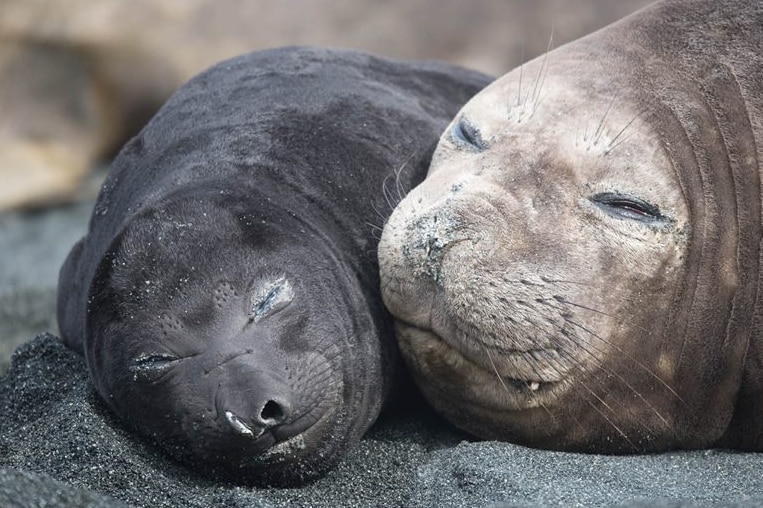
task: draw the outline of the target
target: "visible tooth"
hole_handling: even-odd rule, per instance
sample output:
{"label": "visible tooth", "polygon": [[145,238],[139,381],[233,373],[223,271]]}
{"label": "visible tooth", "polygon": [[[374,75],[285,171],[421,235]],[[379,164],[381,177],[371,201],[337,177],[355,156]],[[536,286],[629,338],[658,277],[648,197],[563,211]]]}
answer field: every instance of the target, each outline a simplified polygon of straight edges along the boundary
{"label": "visible tooth", "polygon": [[260,430],[256,435],[249,426],[248,426],[243,422],[235,415],[231,411],[226,411],[225,416],[227,420],[231,425],[238,433],[256,438],[263,434],[264,430]]}
{"label": "visible tooth", "polygon": [[529,390],[534,391],[538,390],[539,386],[539,382],[530,382],[529,386]]}

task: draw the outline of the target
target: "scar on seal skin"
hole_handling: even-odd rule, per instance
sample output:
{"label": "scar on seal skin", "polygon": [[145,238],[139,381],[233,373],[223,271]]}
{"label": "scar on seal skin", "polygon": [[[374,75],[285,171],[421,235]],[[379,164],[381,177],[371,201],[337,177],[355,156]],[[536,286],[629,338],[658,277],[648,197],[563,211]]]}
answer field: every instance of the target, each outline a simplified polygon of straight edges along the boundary
{"label": "scar on seal skin", "polygon": [[400,203],[385,227],[379,249],[383,299],[394,316],[402,353],[429,402],[456,425],[483,438],[500,439],[543,448],[589,452],[626,453],[716,447],[763,450],[763,364],[761,266],[761,149],[763,138],[763,3],[738,0],[675,0],[658,2],[596,33],[552,51],[501,77],[467,103],[442,136],[426,179]]}
{"label": "scar on seal skin", "polygon": [[57,315],[65,344],[83,353],[99,395],[123,421],[199,471],[250,483],[292,485],[313,479],[331,468],[376,419],[400,374],[391,321],[380,298],[376,250],[380,226],[403,193],[423,178],[438,136],[462,105],[490,81],[483,75],[436,62],[405,63],[347,51],[301,48],[284,48],[250,54],[220,63],[183,86],[118,156],[96,203],[87,235],[73,248],[60,273]]}

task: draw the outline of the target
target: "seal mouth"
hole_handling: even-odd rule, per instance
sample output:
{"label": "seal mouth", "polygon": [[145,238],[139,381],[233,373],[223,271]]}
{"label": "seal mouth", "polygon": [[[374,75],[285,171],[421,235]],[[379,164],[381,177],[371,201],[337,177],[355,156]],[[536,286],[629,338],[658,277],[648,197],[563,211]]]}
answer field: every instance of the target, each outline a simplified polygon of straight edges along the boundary
{"label": "seal mouth", "polygon": [[507,379],[505,380],[499,376],[499,379],[504,382],[512,388],[517,391],[538,392],[542,388],[546,388],[546,385],[553,384],[548,382],[528,381],[523,380],[519,379]]}
{"label": "seal mouth", "polygon": [[501,385],[508,391],[527,396],[536,396],[547,392],[557,385],[558,381],[550,381],[534,379],[530,379],[525,377],[511,377],[501,374],[495,369],[489,369],[465,357],[464,360],[469,360],[474,365],[489,373],[493,374]]}
{"label": "seal mouth", "polygon": [[441,335],[431,329],[420,327],[405,321],[398,319],[398,325],[413,331],[435,342],[441,347],[445,348],[448,354],[457,355],[457,357],[489,375],[494,376],[507,391],[528,396],[538,395],[546,392],[560,384],[564,379],[562,370],[543,368],[539,363],[543,361],[559,362],[562,355],[556,348],[538,348],[530,350],[520,350],[490,346],[479,340],[473,341],[479,343],[481,347],[477,348],[470,352],[466,352],[461,348],[453,345]]}

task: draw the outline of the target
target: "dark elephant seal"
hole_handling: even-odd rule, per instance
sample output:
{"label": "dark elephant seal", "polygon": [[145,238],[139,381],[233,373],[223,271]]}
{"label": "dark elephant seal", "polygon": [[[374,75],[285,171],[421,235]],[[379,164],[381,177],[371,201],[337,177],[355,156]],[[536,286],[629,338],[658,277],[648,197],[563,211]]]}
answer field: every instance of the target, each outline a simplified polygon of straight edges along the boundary
{"label": "dark elephant seal", "polygon": [[730,447],[763,450],[763,362],[761,268],[761,164],[763,149],[763,3],[738,0],[674,0],[659,2],[596,33],[558,49],[503,76],[468,102],[441,138],[426,180],[406,197],[387,222],[379,249],[384,302],[395,316],[402,352],[429,401],[455,424],[479,436],[553,449],[615,453],[648,452],[676,448]]}
{"label": "dark elephant seal", "polygon": [[60,272],[58,314],[64,343],[84,353],[96,388],[109,407],[130,424],[197,469],[257,483],[295,483],[313,478],[335,464],[376,418],[396,378],[395,344],[389,318],[380,299],[374,225],[381,225],[398,194],[422,179],[439,135],[465,101],[489,81],[484,75],[439,63],[403,63],[347,51],[289,48],[252,53],[214,66],[182,87],[118,156],[96,203],[87,235],[72,250]]}

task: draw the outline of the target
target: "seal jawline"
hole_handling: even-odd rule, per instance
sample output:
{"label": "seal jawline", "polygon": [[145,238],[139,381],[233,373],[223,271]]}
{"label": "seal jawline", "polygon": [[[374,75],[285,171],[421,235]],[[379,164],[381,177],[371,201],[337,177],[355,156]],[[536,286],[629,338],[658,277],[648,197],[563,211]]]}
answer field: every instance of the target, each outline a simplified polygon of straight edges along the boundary
{"label": "seal jawline", "polygon": [[[542,361],[541,357],[550,353],[556,357],[560,356],[556,350],[543,348],[527,351],[506,349],[488,345],[478,339],[471,339],[464,335],[460,341],[462,347],[453,344],[442,335],[429,328],[422,327],[397,319],[398,327],[405,329],[408,335],[413,334],[435,343],[441,348],[447,349],[450,354],[471,365],[476,369],[492,376],[496,376],[501,385],[508,390],[526,393],[533,393],[549,389],[564,379],[561,373],[552,380],[546,374],[547,368],[540,367],[536,364]],[[478,343],[480,348],[472,348],[471,354],[463,344]]]}

